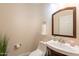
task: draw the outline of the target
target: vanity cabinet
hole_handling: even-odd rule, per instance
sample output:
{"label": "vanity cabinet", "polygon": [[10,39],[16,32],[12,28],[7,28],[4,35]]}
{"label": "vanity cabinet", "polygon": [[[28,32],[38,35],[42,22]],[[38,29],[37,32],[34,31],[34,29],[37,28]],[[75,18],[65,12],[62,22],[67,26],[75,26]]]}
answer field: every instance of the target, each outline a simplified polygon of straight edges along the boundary
{"label": "vanity cabinet", "polygon": [[48,47],[47,46],[48,56],[68,56],[66,55],[65,55],[61,53],[57,52],[53,50]]}

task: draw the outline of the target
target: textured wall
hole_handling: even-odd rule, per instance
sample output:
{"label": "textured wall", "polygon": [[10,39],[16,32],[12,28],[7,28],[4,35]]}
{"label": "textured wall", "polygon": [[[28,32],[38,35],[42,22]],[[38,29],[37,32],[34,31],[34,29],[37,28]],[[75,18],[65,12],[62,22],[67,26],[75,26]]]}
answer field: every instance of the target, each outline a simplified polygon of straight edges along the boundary
{"label": "textured wall", "polygon": [[[26,52],[31,51],[35,49],[37,45],[36,46],[37,43],[35,42],[38,42],[41,29],[41,25],[40,14],[40,5],[38,4],[0,4],[0,33],[2,34],[6,34],[9,39],[8,48],[7,47],[8,55],[18,55]],[[14,47],[17,43],[18,44],[21,43],[21,47],[18,49],[14,49]]]}

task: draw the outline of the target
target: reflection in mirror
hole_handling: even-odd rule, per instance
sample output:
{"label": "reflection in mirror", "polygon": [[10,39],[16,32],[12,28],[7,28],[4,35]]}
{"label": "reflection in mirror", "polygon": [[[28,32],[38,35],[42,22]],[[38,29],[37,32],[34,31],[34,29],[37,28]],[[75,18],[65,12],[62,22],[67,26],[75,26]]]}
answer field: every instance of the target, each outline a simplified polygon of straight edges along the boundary
{"label": "reflection in mirror", "polygon": [[56,12],[52,15],[52,35],[60,36],[71,37],[76,37],[76,8],[74,7],[70,7],[63,9]]}

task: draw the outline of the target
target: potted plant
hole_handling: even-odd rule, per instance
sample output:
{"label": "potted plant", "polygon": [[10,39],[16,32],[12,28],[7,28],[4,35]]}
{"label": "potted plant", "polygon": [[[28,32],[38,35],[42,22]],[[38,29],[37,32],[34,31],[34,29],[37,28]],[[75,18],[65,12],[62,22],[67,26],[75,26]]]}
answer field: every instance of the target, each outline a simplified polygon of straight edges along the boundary
{"label": "potted plant", "polygon": [[0,37],[0,56],[6,56],[8,54],[6,52],[8,43],[6,35],[2,36],[1,34]]}

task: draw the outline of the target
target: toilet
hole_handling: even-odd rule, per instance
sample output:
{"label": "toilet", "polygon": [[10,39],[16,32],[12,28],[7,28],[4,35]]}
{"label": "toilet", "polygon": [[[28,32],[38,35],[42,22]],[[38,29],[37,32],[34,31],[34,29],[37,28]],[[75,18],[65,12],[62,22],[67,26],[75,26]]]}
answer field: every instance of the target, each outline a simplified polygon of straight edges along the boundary
{"label": "toilet", "polygon": [[30,53],[29,56],[45,56],[46,54],[46,42],[40,41],[38,46],[37,49]]}

